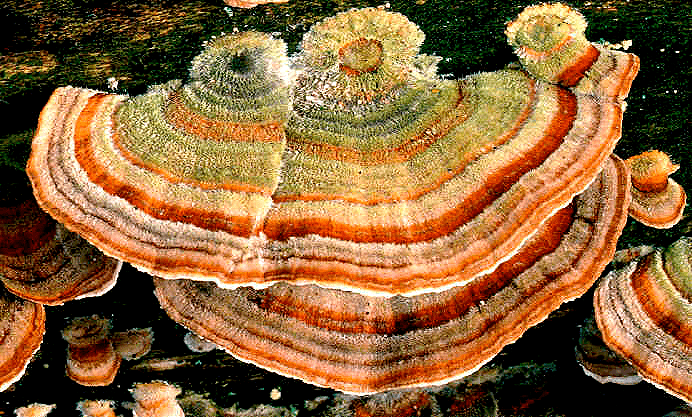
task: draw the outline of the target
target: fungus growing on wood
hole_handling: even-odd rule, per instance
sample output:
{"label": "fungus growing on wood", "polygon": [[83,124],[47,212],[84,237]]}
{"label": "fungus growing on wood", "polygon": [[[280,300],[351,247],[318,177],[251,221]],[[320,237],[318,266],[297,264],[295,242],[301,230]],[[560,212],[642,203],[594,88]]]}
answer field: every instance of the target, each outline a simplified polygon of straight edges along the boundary
{"label": "fungus growing on wood", "polygon": [[135,417],[184,417],[184,412],[176,400],[175,397],[181,393],[180,389],[163,381],[154,381],[149,383],[136,384],[131,392],[136,402],[133,412]]}
{"label": "fungus growing on wood", "polygon": [[632,177],[632,202],[629,209],[629,214],[636,220],[650,227],[659,228],[669,228],[675,225],[682,217],[686,202],[686,194],[683,188],[668,176],[678,170],[679,166],[672,163],[668,155],[663,152],[655,150],[646,152],[629,158],[625,161],[630,169]]}
{"label": "fungus growing on wood", "polygon": [[213,284],[182,280],[155,279],[156,294],[163,308],[176,321],[237,357],[278,373],[347,392],[363,394],[411,386],[441,384],[471,373],[495,356],[505,345],[514,341],[529,327],[541,321],[563,302],[579,296],[589,288],[614,254],[616,240],[627,219],[629,176],[623,161],[610,159],[595,182],[570,205],[549,219],[517,254],[492,272],[465,285],[442,292],[409,297],[370,297],[351,292],[322,288],[314,285],[296,286],[284,283],[261,290],[246,288],[227,290]]}
{"label": "fungus growing on wood", "polygon": [[[134,98],[69,87],[56,89],[41,115],[27,170],[41,208],[107,253],[168,281],[157,280],[157,297],[171,317],[240,358],[272,370],[317,384],[357,393],[442,383],[474,371],[565,301],[583,294],[611,259],[628,210],[630,186],[626,166],[611,154],[619,138],[625,98],[638,68],[638,58],[632,54],[603,52],[585,65],[585,75],[573,83],[551,80],[540,68],[475,74],[458,81],[440,79],[435,72],[439,58],[418,54],[424,34],[401,14],[370,8],[345,12],[314,25],[304,38],[291,73],[283,42],[253,32],[215,38],[193,61],[188,84],[173,81]],[[545,33],[560,33],[562,21],[549,16],[540,23]],[[573,67],[573,53],[559,48],[555,56]]]}
{"label": "fungus growing on wood", "polygon": [[81,385],[90,386],[105,386],[113,382],[121,363],[121,358],[114,349],[111,340],[111,324],[109,320],[95,316],[75,318],[62,332],[63,339],[68,343],[66,372],[69,378]]}
{"label": "fungus growing on wood", "polygon": [[22,376],[30,360],[41,344],[45,330],[45,311],[43,306],[17,297],[7,292],[0,287],[0,392],[5,390]]}
{"label": "fungus growing on wood", "polygon": [[690,261],[692,253],[692,239],[682,238],[665,249],[660,249],[632,262],[625,267],[610,273],[601,280],[594,295],[594,301],[596,321],[606,344],[631,364],[645,380],[688,402],[692,402],[692,265]]}

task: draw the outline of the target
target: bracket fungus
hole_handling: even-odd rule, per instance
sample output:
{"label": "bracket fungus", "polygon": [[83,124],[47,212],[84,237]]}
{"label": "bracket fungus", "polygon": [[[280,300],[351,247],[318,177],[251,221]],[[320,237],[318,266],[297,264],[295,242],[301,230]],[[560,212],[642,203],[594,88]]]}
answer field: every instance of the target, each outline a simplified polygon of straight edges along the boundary
{"label": "bracket fungus", "polygon": [[20,297],[46,305],[59,305],[74,299],[100,295],[109,290],[115,284],[122,262],[105,255],[77,234],[69,231],[41,210],[31,195],[22,201],[0,205],[0,279],[7,290]]}
{"label": "bracket fungus", "polygon": [[114,406],[114,402],[109,400],[86,400],[80,401],[77,405],[77,410],[81,412],[83,417],[117,417],[113,408]]}
{"label": "bracket fungus", "polygon": [[[354,9],[316,23],[304,37],[290,69],[284,42],[253,32],[228,35],[209,42],[192,63],[189,80],[153,87],[143,96],[130,97],[71,87],[56,89],[41,114],[27,170],[41,208],[106,253],[155,276],[158,300],[171,317],[238,357],[274,371],[316,384],[360,394],[402,387],[445,383],[474,371],[561,304],[586,292],[612,257],[631,202],[628,167],[612,153],[620,137],[625,98],[640,65],[637,56],[596,46],[583,39],[583,17],[570,8],[545,5],[525,11],[507,30],[511,42],[517,45],[525,70],[509,69],[472,75],[460,80],[443,80],[436,75],[438,58],[418,53],[425,34],[403,15],[376,8]],[[528,47],[548,53],[536,59],[522,44],[528,39]]]}
{"label": "bracket fungus", "polygon": [[114,349],[111,339],[111,325],[109,320],[95,316],[75,318],[62,332],[62,337],[68,344],[68,352],[66,370],[67,375],[74,381],[84,386],[101,386],[108,385],[113,382],[121,363],[121,358]]}
{"label": "bracket fungus", "polygon": [[686,203],[686,194],[683,188],[668,176],[678,170],[679,166],[672,163],[668,155],[660,151],[655,150],[646,152],[629,158],[625,161],[631,170],[632,180],[632,202],[629,209],[629,214],[636,220],[650,227],[659,228],[669,228],[678,223],[682,216]]}
{"label": "bracket fungus", "polygon": [[370,297],[351,292],[324,288],[312,285],[298,286],[280,283],[260,291],[247,287],[229,291],[213,284],[182,280],[155,279],[157,297],[162,306],[173,319],[237,357],[276,372],[347,392],[362,394],[404,387],[440,384],[470,374],[498,353],[501,348],[517,339],[529,327],[541,321],[564,301],[577,297],[587,290],[611,258],[616,237],[624,226],[629,185],[627,171],[622,161],[611,159],[592,186],[542,226],[517,254],[493,272],[465,285],[442,292],[409,297]]}
{"label": "bracket fungus", "polygon": [[176,400],[175,397],[181,393],[180,389],[163,381],[153,381],[148,383],[136,384],[131,392],[136,402],[133,412],[133,417],[184,417],[184,412]]}
{"label": "bracket fungus", "polygon": [[[423,33],[402,15],[374,8],[344,12],[317,25],[306,34],[298,60],[306,67],[297,77],[291,98],[288,85],[291,79],[283,42],[253,32],[215,39],[192,63],[191,82],[154,88],[146,95],[131,98],[70,87],[56,89],[41,115],[27,169],[40,205],[54,217],[107,253],[160,277],[213,280],[227,288],[249,285],[261,288],[281,281],[318,285],[373,295],[412,295],[451,288],[492,270],[514,254],[547,218],[566,205],[595,179],[620,137],[622,99],[587,95],[533,78],[518,69],[478,74],[459,81],[419,78],[430,71],[416,71]],[[321,40],[330,29],[346,49],[364,36],[382,47],[354,46],[358,54],[378,53],[381,66],[354,76],[354,70],[342,71],[345,63],[323,61],[338,46]],[[621,90],[626,91],[639,63],[634,55],[612,51],[615,60],[629,62],[629,72],[621,79]],[[315,96],[334,71],[341,73],[329,95]],[[341,32],[349,21],[355,29],[346,39]],[[340,94],[345,100],[333,109],[323,101],[337,102]],[[624,75],[614,70],[604,80]]]}
{"label": "bracket fungus", "polygon": [[690,262],[692,254],[692,239],[682,238],[665,249],[660,249],[632,262],[625,267],[611,272],[600,281],[594,296],[596,322],[607,345],[634,366],[644,379],[689,403],[692,399],[692,266]]}
{"label": "bracket fungus", "polygon": [[45,330],[45,310],[43,306],[17,297],[7,292],[0,286],[0,392],[5,390],[22,376],[30,360],[41,344]]}

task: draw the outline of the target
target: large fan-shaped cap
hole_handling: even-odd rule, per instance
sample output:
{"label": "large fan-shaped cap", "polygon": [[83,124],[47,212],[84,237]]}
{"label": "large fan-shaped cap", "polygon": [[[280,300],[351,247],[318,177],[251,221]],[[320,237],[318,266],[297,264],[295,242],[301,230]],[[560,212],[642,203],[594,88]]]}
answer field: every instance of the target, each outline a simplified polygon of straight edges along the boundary
{"label": "large fan-shaped cap", "polygon": [[690,261],[692,254],[692,239],[682,238],[666,249],[660,249],[604,277],[599,284],[594,297],[597,324],[607,345],[631,363],[645,379],[688,402],[692,402],[692,269]]}
{"label": "large fan-shaped cap", "polygon": [[609,160],[595,182],[569,206],[559,211],[548,220],[520,251],[490,274],[478,277],[464,286],[442,292],[409,297],[369,297],[346,291],[326,289],[314,285],[296,286],[283,283],[261,290],[246,288],[227,290],[210,283],[156,279],[156,294],[162,306],[172,318],[203,337],[219,345],[235,356],[273,371],[315,384],[360,394],[410,386],[438,384],[469,374],[496,355],[504,346],[520,337],[527,328],[542,320],[563,302],[581,295],[589,288],[613,255],[617,238],[626,221],[626,207],[629,202],[629,174],[622,161]]}
{"label": "large fan-shaped cap", "polygon": [[[42,113],[28,168],[41,207],[109,254],[162,277],[213,280],[226,287],[248,285],[263,287],[278,281],[309,283],[373,295],[416,294],[450,288],[491,270],[513,255],[547,218],[565,206],[595,178],[620,136],[622,109],[619,100],[580,93],[531,78],[525,72],[509,70],[474,75],[460,82],[436,80],[425,70],[401,83],[398,75],[414,73],[423,59],[416,53],[423,36],[404,16],[375,9],[351,11],[318,24],[304,37],[304,72],[296,78],[293,113],[285,124],[288,90],[281,51],[275,40],[259,35],[237,35],[212,42],[193,63],[191,84],[162,86],[143,96],[131,98],[66,87],[56,90]],[[331,66],[352,68],[343,75],[356,79],[365,100],[338,102],[351,97],[346,84],[321,78]],[[319,51],[337,47],[352,57],[322,69]],[[349,22],[361,37],[325,42]],[[378,90],[383,83],[366,81],[372,75],[392,77],[391,89]],[[329,96],[315,97],[323,81],[334,87]],[[380,50],[381,64],[369,59]]]}

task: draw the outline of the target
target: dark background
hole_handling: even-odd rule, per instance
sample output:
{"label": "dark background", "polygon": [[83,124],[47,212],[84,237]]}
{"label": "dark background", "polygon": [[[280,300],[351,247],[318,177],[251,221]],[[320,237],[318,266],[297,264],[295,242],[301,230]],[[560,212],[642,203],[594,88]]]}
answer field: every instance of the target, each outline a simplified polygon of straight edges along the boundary
{"label": "dark background", "polygon": [[[203,40],[235,28],[270,32],[288,42],[289,53],[294,53],[303,33],[315,22],[351,7],[378,6],[386,2],[293,0],[286,4],[270,4],[251,9],[228,8],[221,0],[113,0],[50,0],[30,1],[3,0],[0,10],[0,139],[13,138],[13,145],[0,148],[5,164],[21,168],[28,156],[28,144],[41,109],[56,86],[71,85],[108,91],[108,77],[118,79],[117,93],[142,94],[148,85],[186,78],[189,62],[201,49]],[[14,408],[34,402],[57,403],[59,408],[50,415],[80,415],[75,409],[76,402],[83,399],[111,399],[119,403],[132,400],[127,390],[136,382],[163,379],[176,383],[186,394],[197,392],[225,407],[271,404],[301,415],[319,414],[304,402],[320,396],[334,397],[334,392],[287,379],[237,361],[220,352],[192,356],[181,341],[185,330],[167,318],[158,306],[149,277],[126,265],[121,273],[118,285],[103,297],[71,302],[61,307],[47,308],[47,327],[44,342],[25,375],[15,386],[0,394],[0,415],[11,415]],[[641,70],[631,89],[623,124],[623,135],[615,153],[625,158],[653,148],[665,151],[682,167],[673,177],[688,190],[692,190],[690,102],[692,4],[686,1],[618,1],[577,1],[568,3],[583,13],[589,23],[586,34],[588,40],[616,42],[633,40],[629,51],[641,57]],[[573,357],[580,324],[590,313],[592,291],[578,300],[566,304],[514,344],[506,347],[483,371],[490,377],[479,386],[496,397],[501,415],[548,416],[605,416],[618,415],[661,416],[682,402],[647,383],[631,386],[601,385],[583,374]],[[389,10],[403,13],[427,34],[422,52],[443,57],[439,72],[457,79],[476,72],[497,70],[516,60],[503,35],[505,23],[515,17],[530,1],[492,1],[392,0]],[[59,332],[71,318],[94,314],[112,318],[115,331],[136,327],[154,327],[154,351],[142,360],[124,363],[113,386],[100,388],[81,387],[64,376],[65,346]],[[691,231],[687,216],[675,228],[665,231],[652,230],[630,220],[619,242],[619,248],[643,244],[664,246]],[[173,357],[178,363],[170,370],[154,371],[151,364]],[[0,191],[11,192],[10,184],[23,181],[0,175]],[[282,398],[273,402],[268,396],[273,387],[281,389]],[[120,407],[120,414],[131,415]],[[21,179],[21,170],[13,173]]]}

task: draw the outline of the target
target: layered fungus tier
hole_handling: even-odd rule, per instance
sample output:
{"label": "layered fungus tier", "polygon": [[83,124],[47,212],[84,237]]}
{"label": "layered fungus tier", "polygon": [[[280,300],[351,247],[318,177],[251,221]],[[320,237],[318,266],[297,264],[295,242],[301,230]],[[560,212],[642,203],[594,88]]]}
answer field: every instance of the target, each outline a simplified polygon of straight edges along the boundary
{"label": "layered fungus tier", "polygon": [[172,318],[239,358],[307,382],[360,394],[408,386],[439,384],[473,372],[564,302],[584,294],[611,260],[630,205],[630,171],[612,152],[620,137],[625,98],[640,65],[637,56],[593,45],[584,38],[585,21],[579,13],[564,6],[545,5],[526,9],[506,30],[525,68],[479,73],[457,81],[437,77],[438,58],[419,53],[425,34],[404,16],[378,8],[355,9],[318,22],[305,34],[298,53],[289,60],[284,42],[256,32],[227,35],[209,42],[192,63],[189,79],[152,87],[147,94],[131,97],[72,87],[57,88],[41,114],[27,169],[40,207],[106,253],[155,275],[158,300]]}
{"label": "layered fungus tier", "polygon": [[631,364],[644,379],[689,403],[692,399],[692,267],[690,260],[692,253],[692,239],[682,238],[667,248],[657,250],[633,261],[626,266],[608,274],[599,283],[594,296],[596,321],[606,344]]}

